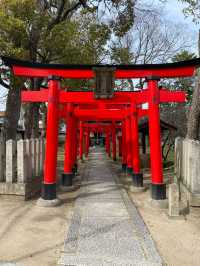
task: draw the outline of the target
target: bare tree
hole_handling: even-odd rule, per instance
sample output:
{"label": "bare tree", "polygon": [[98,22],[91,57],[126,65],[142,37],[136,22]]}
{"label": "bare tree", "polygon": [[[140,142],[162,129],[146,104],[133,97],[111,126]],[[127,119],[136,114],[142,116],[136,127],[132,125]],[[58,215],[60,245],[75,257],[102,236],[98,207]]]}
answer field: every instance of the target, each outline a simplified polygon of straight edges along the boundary
{"label": "bare tree", "polygon": [[[161,10],[155,9],[150,9],[146,8],[145,10],[140,10],[136,12],[136,16],[134,26],[127,33],[123,38],[117,38],[113,40],[111,47],[112,52],[111,57],[112,61],[116,63],[138,64],[165,63],[171,60],[172,57],[179,51],[188,48],[191,44],[190,39],[186,33],[183,34],[182,25],[176,25],[172,24],[168,21],[164,21]],[[133,88],[133,82],[129,79],[129,85],[132,90]],[[139,82],[139,87],[143,86],[143,82],[141,79]]]}

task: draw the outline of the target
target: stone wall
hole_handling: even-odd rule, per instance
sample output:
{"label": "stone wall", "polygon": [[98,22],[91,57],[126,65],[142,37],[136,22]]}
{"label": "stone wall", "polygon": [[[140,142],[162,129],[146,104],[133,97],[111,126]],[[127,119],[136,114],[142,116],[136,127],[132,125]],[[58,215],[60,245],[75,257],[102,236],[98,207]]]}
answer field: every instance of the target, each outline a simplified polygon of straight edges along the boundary
{"label": "stone wall", "polygon": [[0,141],[0,194],[9,195],[20,195],[27,199],[31,197],[41,190],[41,181],[43,174],[43,168],[45,152],[45,140],[41,138],[39,139],[30,139],[14,141],[9,139],[6,143],[4,141]]}
{"label": "stone wall", "polygon": [[198,141],[191,140],[178,137],[175,142],[175,174],[177,183],[180,185],[180,194],[184,194],[188,200],[190,205],[193,206],[200,206],[200,142]]}

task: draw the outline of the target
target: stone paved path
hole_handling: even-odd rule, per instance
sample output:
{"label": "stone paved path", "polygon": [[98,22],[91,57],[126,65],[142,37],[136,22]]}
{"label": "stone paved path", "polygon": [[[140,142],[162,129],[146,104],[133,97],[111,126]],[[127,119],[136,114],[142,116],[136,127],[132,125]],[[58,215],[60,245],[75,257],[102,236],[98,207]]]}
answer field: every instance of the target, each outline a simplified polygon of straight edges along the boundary
{"label": "stone paved path", "polygon": [[162,260],[157,251],[154,243],[147,228],[137,210],[129,198],[126,192],[117,185],[116,181],[116,176],[112,170],[111,163],[106,157],[102,149],[98,148],[91,153],[84,172],[83,180],[80,195],[76,201],[74,213],[69,231],[65,238],[63,251],[60,259],[57,265],[64,265],[68,266],[77,265],[105,266],[114,265],[135,265],[139,266],[162,265]]}

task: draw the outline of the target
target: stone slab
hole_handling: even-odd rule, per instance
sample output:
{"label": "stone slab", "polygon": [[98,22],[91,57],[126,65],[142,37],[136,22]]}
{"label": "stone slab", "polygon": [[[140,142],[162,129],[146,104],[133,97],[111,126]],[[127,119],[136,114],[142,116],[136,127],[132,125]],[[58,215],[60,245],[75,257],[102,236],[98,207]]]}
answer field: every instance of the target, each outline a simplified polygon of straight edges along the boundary
{"label": "stone slab", "polygon": [[36,177],[26,183],[12,183],[0,182],[0,195],[11,195],[24,196],[25,201],[26,200],[29,199],[39,193],[41,189],[41,177]]}
{"label": "stone slab", "polygon": [[116,202],[110,201],[112,202],[103,201],[97,202],[87,202],[84,207],[82,212],[82,216],[91,217],[120,217],[118,216],[125,217],[129,217],[129,215],[123,202],[121,201]]}
{"label": "stone slab", "polygon": [[[58,265],[71,266],[114,266],[160,266],[160,263],[148,262],[146,260],[142,260],[136,261],[138,260],[133,261],[127,258],[124,260],[118,258],[112,257],[105,257],[105,258],[94,256],[96,257],[90,256],[89,258],[87,257],[78,257],[74,255],[70,255],[67,257],[63,254],[60,259],[58,263]],[[94,263],[95,260],[95,265]]]}
{"label": "stone slab", "polygon": [[168,193],[169,204],[168,215],[174,217],[179,216],[179,188],[178,184],[174,183],[169,185],[169,195]]}
{"label": "stone slab", "polygon": [[[137,210],[130,199],[126,191],[122,189],[115,181],[116,177],[112,169],[112,165],[111,161],[107,162],[102,150],[98,148],[96,153],[94,148],[92,155],[92,164],[89,158],[83,177],[82,186],[80,190],[80,194],[75,203],[74,212],[69,230],[65,237],[63,250],[58,265],[91,265],[95,266],[110,265],[135,265],[139,266],[162,265],[162,260],[158,252],[147,228]],[[106,175],[106,179],[101,177]]]}

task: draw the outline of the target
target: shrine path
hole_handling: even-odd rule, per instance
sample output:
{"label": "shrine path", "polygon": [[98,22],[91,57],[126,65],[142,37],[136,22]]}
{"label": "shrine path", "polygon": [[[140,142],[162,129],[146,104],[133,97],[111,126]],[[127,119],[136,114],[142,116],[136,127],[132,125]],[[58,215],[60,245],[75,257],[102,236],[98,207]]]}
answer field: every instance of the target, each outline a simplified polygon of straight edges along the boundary
{"label": "shrine path", "polygon": [[136,208],[129,198],[126,191],[119,186],[116,181],[116,175],[113,170],[111,160],[106,159],[106,156],[101,148],[95,148],[90,154],[89,158],[84,171],[82,185],[79,196],[76,201],[71,224],[68,233],[65,237],[63,250],[58,265],[92,265],[96,266],[121,265],[135,265],[139,266],[162,265],[162,260],[157,250],[148,230]]}

